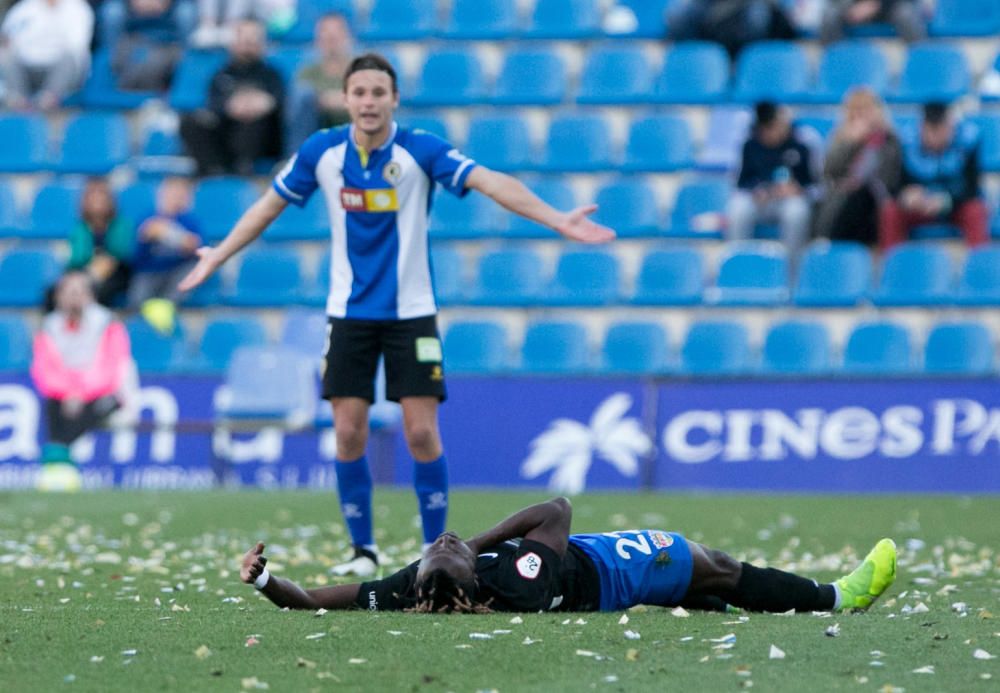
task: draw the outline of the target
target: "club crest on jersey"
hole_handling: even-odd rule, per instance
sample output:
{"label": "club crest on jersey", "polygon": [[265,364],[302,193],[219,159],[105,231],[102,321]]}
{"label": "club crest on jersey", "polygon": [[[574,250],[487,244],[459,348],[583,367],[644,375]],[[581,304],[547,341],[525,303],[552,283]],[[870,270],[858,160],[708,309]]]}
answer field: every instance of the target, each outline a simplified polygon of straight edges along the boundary
{"label": "club crest on jersey", "polygon": [[402,173],[402,167],[397,161],[390,161],[383,167],[382,176],[384,180],[394,186],[398,186]]}
{"label": "club crest on jersey", "polygon": [[650,532],[649,535],[655,547],[661,549],[670,547],[673,543],[673,538],[668,534],[661,532]]}
{"label": "club crest on jersey", "polygon": [[516,561],[515,565],[520,576],[529,580],[533,580],[537,578],[540,572],[542,565],[542,560],[534,551],[526,554]]}
{"label": "club crest on jersey", "polygon": [[340,192],[341,204],[345,211],[352,212],[370,212],[377,213],[398,211],[398,200],[395,188],[373,189],[342,188]]}

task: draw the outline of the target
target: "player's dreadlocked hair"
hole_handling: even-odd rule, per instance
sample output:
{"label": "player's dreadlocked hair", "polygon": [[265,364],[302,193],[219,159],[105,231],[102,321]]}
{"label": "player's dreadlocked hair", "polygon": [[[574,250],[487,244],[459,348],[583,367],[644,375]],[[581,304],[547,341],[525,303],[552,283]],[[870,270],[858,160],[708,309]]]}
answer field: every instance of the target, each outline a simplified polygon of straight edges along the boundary
{"label": "player's dreadlocked hair", "polygon": [[483,604],[475,602],[476,586],[474,581],[459,581],[442,568],[430,572],[416,586],[416,602],[411,611],[418,613],[491,613],[487,603]]}

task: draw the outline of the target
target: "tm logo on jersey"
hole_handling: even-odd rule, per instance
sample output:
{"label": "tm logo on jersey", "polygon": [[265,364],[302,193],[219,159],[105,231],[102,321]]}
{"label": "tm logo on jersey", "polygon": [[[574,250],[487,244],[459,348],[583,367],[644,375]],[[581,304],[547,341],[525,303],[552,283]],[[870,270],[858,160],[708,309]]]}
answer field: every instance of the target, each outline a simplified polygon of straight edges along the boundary
{"label": "tm logo on jersey", "polygon": [[387,212],[396,212],[399,208],[397,195],[395,188],[373,189],[342,188],[340,192],[341,204],[345,211],[352,212],[370,212],[374,213]]}

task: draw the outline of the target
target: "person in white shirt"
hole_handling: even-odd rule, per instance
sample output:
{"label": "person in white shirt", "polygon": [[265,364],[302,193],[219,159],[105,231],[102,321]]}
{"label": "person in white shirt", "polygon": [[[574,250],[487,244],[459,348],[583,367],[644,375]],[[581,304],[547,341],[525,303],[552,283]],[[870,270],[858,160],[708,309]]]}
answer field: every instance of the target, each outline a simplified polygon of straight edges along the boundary
{"label": "person in white shirt", "polygon": [[0,60],[6,92],[6,104],[8,108],[20,110],[36,106],[47,111],[58,106],[64,97],[80,86],[90,68],[90,46],[94,25],[94,12],[85,0],[22,0],[10,10],[0,26],[0,40],[3,46],[2,60]]}

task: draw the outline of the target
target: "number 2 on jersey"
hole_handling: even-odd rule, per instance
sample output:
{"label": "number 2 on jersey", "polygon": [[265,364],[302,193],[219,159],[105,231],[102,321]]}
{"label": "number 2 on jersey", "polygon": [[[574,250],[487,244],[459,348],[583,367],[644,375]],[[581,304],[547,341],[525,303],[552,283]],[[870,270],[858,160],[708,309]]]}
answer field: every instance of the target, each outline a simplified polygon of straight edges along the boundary
{"label": "number 2 on jersey", "polygon": [[[633,549],[645,555],[650,555],[652,552],[647,539],[640,530],[633,530],[629,531],[609,532],[604,535],[619,538],[615,544],[615,548],[618,555],[627,560],[633,557],[626,549]],[[632,539],[621,535],[628,534],[634,535],[635,539]]]}

